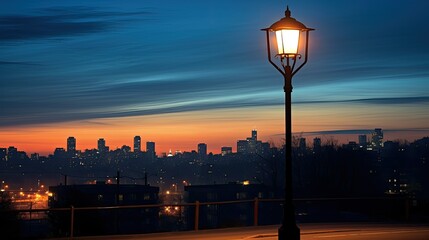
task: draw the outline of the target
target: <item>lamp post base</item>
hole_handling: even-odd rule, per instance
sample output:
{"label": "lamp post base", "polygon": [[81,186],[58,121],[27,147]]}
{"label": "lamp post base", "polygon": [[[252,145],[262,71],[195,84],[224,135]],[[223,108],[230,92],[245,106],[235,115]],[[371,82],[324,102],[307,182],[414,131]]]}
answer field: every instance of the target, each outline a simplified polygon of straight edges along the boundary
{"label": "lamp post base", "polygon": [[297,226],[297,225],[293,223],[285,224],[283,223],[281,227],[278,230],[278,240],[300,240],[300,230]]}

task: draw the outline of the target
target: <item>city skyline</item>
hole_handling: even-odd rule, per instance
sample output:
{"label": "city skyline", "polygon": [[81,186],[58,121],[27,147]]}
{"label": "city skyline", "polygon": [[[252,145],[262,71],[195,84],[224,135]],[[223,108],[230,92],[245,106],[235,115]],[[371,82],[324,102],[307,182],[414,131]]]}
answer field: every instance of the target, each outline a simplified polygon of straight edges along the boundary
{"label": "city skyline", "polygon": [[[144,141],[155,141],[160,152],[170,149],[195,149],[195,143],[203,142],[208,144],[208,151],[219,152],[222,146],[235,146],[235,140],[248,135],[249,129],[261,129],[260,139],[279,143],[283,135],[284,125],[282,79],[266,61],[264,35],[260,29],[281,18],[286,5],[285,1],[222,1],[212,2],[190,1],[178,4],[174,1],[127,1],[119,3],[115,1],[37,1],[10,1],[2,4],[0,11],[0,61],[1,89],[0,146],[14,146],[27,152],[50,153],[60,143],[64,147],[66,137],[73,136],[78,139],[76,148],[96,148],[96,139],[105,138],[111,147],[132,146],[132,138],[139,134]],[[316,1],[288,2],[293,15],[314,29],[310,43],[310,63],[294,78],[293,113],[293,130],[297,135],[335,137],[341,142],[357,141],[357,136],[378,127],[383,128],[386,140],[405,139],[410,141],[429,135],[429,112],[426,107],[429,102],[429,49],[425,41],[429,35],[429,29],[424,25],[428,2],[417,0],[409,4],[387,1],[362,1],[350,4],[338,0],[327,3]]]}
{"label": "city skyline", "polygon": [[[263,145],[256,145],[259,144],[268,144],[268,147],[280,147],[273,142],[266,142],[258,141],[257,138],[258,133],[256,129],[252,129],[249,138],[244,136],[240,139],[233,140],[235,144],[229,145],[222,145],[218,148],[212,147],[209,148],[207,143],[203,142],[195,142],[193,146],[187,149],[175,148],[170,147],[170,148],[157,151],[155,147],[156,142],[142,140],[141,136],[135,135],[132,139],[132,145],[122,144],[114,147],[109,145],[105,138],[98,138],[94,147],[88,148],[81,148],[77,147],[79,142],[77,138],[73,136],[67,137],[64,145],[58,144],[50,151],[46,152],[34,151],[29,152],[12,145],[0,146],[3,149],[13,148],[17,150],[22,151],[28,154],[38,154],[46,156],[53,154],[56,150],[61,149],[66,152],[76,153],[79,151],[83,152],[89,150],[98,150],[101,152],[107,151],[112,151],[126,147],[132,152],[149,152],[160,157],[166,156],[174,152],[178,153],[194,151],[198,153],[202,152],[216,154],[220,154],[224,155],[225,151],[229,151],[239,153],[247,152],[250,154],[254,154],[256,149],[262,150]],[[406,139],[397,139],[385,138],[385,130],[380,128],[374,128],[376,129],[369,130],[353,131],[347,134],[351,136],[345,141],[340,142],[339,140],[331,136],[327,137],[325,136],[313,135],[317,133],[301,134],[294,134],[294,138],[299,139],[299,143],[300,147],[304,138],[304,147],[306,138],[314,141],[309,146],[313,146],[316,140],[318,145],[329,144],[333,143],[338,145],[357,144],[362,147],[367,144],[371,145],[375,141],[381,144],[388,141],[402,141]],[[374,140],[374,136],[382,136],[377,140]],[[142,144],[145,144],[145,149],[142,148]],[[343,131],[338,131],[343,135],[344,135]],[[248,143],[251,149],[247,149]],[[337,134],[333,132],[328,132],[331,134]],[[389,129],[387,132],[389,137]]]}

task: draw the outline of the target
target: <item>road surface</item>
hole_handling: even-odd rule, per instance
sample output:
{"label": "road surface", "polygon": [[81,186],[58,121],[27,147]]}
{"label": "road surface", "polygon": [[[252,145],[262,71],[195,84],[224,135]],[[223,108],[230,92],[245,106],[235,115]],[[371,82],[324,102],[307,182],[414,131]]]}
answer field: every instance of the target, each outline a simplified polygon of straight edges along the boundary
{"label": "road surface", "polygon": [[[301,240],[373,240],[429,240],[429,225],[380,224],[371,224],[365,223],[363,224],[354,223],[350,224],[301,224]],[[278,226],[260,226],[256,227],[233,228],[225,229],[206,230],[194,231],[147,234],[108,236],[86,237],[77,237],[74,239],[89,240],[99,240],[103,239],[116,240],[138,240],[142,239],[161,240],[253,240],[272,240],[277,239],[277,232]]]}

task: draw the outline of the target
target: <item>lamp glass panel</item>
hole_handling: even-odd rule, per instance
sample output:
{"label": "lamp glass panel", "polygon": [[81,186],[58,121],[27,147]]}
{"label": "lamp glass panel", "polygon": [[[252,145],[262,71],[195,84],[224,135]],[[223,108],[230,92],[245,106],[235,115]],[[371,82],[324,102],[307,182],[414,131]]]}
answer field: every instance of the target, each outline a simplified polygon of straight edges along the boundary
{"label": "lamp glass panel", "polygon": [[300,31],[298,30],[280,30],[276,31],[276,37],[278,48],[278,54],[297,54],[298,52],[298,47]]}

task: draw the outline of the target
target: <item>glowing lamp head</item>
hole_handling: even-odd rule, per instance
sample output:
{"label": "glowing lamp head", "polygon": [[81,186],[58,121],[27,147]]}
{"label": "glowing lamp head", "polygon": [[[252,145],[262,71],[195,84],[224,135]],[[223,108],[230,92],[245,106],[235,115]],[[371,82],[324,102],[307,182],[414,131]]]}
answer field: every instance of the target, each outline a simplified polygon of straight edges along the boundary
{"label": "glowing lamp head", "polygon": [[281,55],[294,55],[298,54],[299,36],[299,30],[295,30],[284,29],[275,31],[278,50],[278,54]]}
{"label": "glowing lamp head", "polygon": [[299,54],[299,45],[300,33],[302,32],[314,30],[315,29],[308,28],[302,23],[291,17],[291,13],[288,7],[285,13],[285,17],[281,19],[273,24],[269,28],[265,29],[272,32],[275,32],[276,36],[277,49],[280,56],[288,56],[292,55],[293,56]]}

